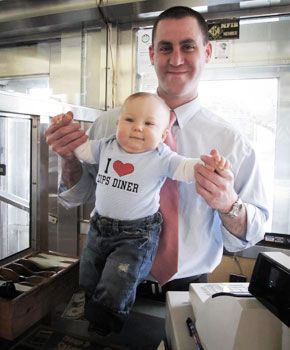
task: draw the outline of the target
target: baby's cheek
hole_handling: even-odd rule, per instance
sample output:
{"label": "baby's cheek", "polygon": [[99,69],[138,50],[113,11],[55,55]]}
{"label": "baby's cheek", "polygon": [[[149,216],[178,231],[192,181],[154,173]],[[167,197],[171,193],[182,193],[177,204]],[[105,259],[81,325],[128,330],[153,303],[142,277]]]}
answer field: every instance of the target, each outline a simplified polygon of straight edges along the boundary
{"label": "baby's cheek", "polygon": [[126,137],[125,136],[126,134],[120,130],[121,131],[117,131],[116,136],[118,142],[120,142],[124,141]]}

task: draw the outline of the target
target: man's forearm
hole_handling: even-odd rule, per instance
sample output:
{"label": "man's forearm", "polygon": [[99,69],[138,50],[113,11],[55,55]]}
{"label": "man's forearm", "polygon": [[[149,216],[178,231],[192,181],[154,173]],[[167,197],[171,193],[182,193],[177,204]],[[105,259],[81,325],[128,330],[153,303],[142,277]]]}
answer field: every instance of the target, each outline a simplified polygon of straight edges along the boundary
{"label": "man's forearm", "polygon": [[62,179],[67,188],[70,188],[74,186],[80,179],[82,175],[82,167],[80,161],[74,156],[69,159],[66,159],[62,158],[62,163],[61,161],[62,169]]}
{"label": "man's forearm", "polygon": [[242,209],[237,217],[230,217],[223,213],[219,212],[219,215],[224,227],[231,233],[238,238],[246,240],[247,224],[247,213],[245,205],[243,205]]}

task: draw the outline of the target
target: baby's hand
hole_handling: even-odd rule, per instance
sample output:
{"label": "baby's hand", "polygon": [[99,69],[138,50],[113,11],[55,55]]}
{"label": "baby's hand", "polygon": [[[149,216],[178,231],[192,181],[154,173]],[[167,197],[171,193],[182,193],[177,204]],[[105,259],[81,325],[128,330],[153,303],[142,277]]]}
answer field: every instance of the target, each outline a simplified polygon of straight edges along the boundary
{"label": "baby's hand", "polygon": [[64,121],[64,122],[68,122],[72,121],[73,117],[72,111],[71,113],[70,111],[64,114],[61,114],[57,115],[52,118],[52,124],[55,125],[56,125]]}
{"label": "baby's hand", "polygon": [[214,150],[211,150],[210,155],[203,155],[202,154],[201,159],[204,163],[207,169],[211,170],[209,171],[222,170],[226,170],[230,169],[231,165],[229,161],[224,158],[224,157],[220,155],[216,149],[212,149]]}
{"label": "baby's hand", "polygon": [[229,161],[224,158],[224,157],[220,155],[216,149],[212,149],[214,150],[211,150],[210,154],[213,158],[215,163],[215,169],[213,170],[227,170],[231,168],[231,165]]}

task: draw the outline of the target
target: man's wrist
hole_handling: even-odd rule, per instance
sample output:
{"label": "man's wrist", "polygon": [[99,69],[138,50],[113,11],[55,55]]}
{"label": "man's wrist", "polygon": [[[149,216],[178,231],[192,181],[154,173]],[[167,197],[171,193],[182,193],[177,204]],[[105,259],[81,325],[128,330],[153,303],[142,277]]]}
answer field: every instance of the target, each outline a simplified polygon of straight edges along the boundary
{"label": "man's wrist", "polygon": [[74,186],[80,179],[82,175],[82,167],[80,162],[76,157],[72,157],[70,160],[62,158],[62,180],[65,185],[68,189]]}
{"label": "man's wrist", "polygon": [[237,199],[232,205],[229,211],[226,211],[226,212],[218,210],[219,214],[223,216],[223,217],[227,217],[234,218],[238,217],[242,211],[244,205],[241,199],[238,197]]}

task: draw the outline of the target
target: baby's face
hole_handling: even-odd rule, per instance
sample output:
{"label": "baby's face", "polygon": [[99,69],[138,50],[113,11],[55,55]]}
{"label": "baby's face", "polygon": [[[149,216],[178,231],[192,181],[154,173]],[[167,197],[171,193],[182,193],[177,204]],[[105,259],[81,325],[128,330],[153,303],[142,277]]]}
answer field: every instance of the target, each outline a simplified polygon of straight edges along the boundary
{"label": "baby's face", "polygon": [[159,143],[163,142],[167,135],[167,129],[169,121],[169,109],[160,102],[155,97],[138,97],[126,102],[121,111],[118,122],[117,133],[116,132],[117,141],[124,150],[129,153],[140,153],[149,151],[155,149]]}

